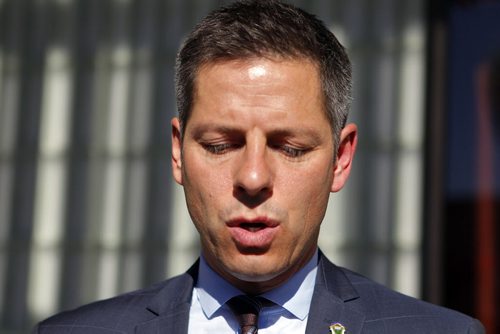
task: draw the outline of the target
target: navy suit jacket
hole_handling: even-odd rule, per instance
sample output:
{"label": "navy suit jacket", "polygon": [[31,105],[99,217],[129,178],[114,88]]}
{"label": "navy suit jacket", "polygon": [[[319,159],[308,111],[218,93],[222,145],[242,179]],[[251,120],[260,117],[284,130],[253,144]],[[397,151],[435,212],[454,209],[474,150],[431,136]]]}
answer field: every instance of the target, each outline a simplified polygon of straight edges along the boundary
{"label": "navy suit jacket", "polygon": [[[329,326],[338,322],[346,328],[346,334],[393,333],[417,334],[428,333],[442,334],[451,333],[485,333],[482,325],[476,320],[463,314],[400,294],[346,269],[335,266],[324,256],[320,254],[317,278],[306,329],[306,334],[330,334]],[[198,265],[196,263],[188,272],[148,288],[83,306],[74,310],[61,313],[42,322],[36,326],[34,333],[47,334],[61,334],[65,333],[78,334],[146,333],[187,334],[190,305],[193,287],[197,278]]]}

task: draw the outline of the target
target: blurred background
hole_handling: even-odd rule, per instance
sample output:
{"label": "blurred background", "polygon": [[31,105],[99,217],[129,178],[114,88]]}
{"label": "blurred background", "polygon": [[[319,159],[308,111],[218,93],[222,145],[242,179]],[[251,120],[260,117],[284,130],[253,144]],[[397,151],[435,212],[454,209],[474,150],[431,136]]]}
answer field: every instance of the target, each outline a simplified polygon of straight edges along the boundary
{"label": "blurred background", "polygon": [[[148,285],[185,271],[198,256],[198,238],[187,213],[182,191],[170,178],[170,120],[176,113],[173,86],[175,52],[186,33],[211,10],[230,1],[212,0],[0,0],[0,334],[28,333],[34,323],[58,311]],[[401,292],[454,308],[481,319],[490,333],[499,333],[500,305],[500,171],[500,1],[416,0],[298,0],[290,2],[320,16],[347,48],[354,65],[354,102],[350,118],[360,126],[360,142],[354,170],[346,189],[332,196],[319,241],[322,249],[335,263],[358,271]]]}

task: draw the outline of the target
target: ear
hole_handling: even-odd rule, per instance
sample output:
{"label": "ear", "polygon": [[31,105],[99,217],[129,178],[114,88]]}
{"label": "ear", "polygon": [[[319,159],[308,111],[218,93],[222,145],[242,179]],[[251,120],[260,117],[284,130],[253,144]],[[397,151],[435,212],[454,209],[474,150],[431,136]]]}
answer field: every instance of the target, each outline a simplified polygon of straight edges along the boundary
{"label": "ear", "polygon": [[173,176],[176,182],[181,185],[183,184],[182,175],[182,142],[180,124],[178,118],[173,118],[171,122],[172,130],[172,139],[171,137],[172,145],[172,168]]}
{"label": "ear", "polygon": [[349,176],[357,144],[357,129],[356,125],[351,123],[346,125],[342,130],[340,136],[340,140],[339,144],[336,158],[336,162],[334,166],[334,176],[331,189],[331,192],[337,192],[341,190],[344,186]]}

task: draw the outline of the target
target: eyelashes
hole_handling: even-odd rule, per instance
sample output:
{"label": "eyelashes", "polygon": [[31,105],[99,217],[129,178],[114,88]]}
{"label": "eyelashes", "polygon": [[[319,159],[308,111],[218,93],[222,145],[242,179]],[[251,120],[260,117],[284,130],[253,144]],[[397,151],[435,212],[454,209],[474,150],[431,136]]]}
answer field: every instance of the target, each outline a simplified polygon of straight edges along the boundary
{"label": "eyelashes", "polygon": [[[243,144],[225,143],[201,143],[201,146],[209,153],[215,155],[223,155],[239,149],[243,147]],[[272,150],[277,151],[281,153],[285,156],[289,158],[298,158],[302,157],[312,149],[308,148],[300,147],[295,147],[290,145],[282,144],[277,145],[268,145]]]}
{"label": "eyelashes", "polygon": [[217,144],[213,144],[201,143],[202,147],[208,152],[215,155],[221,155],[228,152],[229,151],[236,148],[234,144],[227,143]]}
{"label": "eyelashes", "polygon": [[280,147],[281,151],[286,155],[292,158],[296,158],[301,157],[306,154],[309,150],[307,149],[299,148],[295,148],[288,146],[285,145],[285,146]]}

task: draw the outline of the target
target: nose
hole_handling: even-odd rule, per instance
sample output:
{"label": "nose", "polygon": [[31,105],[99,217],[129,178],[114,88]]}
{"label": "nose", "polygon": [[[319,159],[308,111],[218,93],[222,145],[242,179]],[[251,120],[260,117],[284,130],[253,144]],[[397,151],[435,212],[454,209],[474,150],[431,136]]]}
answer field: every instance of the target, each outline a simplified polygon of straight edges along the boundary
{"label": "nose", "polygon": [[264,200],[272,194],[273,184],[273,173],[269,158],[264,145],[253,144],[255,145],[247,145],[235,166],[234,181],[234,188],[236,193],[245,197],[260,200],[258,201]]}

